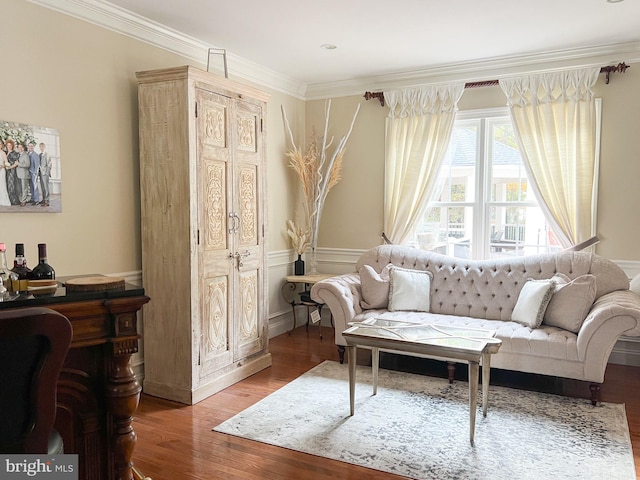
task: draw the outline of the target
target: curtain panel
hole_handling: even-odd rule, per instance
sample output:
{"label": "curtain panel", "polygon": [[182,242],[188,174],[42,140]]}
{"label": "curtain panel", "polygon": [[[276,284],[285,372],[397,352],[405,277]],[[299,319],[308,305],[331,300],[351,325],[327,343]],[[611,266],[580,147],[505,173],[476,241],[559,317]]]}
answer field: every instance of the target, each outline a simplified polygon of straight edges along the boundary
{"label": "curtain panel", "polygon": [[413,230],[425,211],[436,181],[439,166],[448,146],[457,109],[458,102],[464,90],[464,83],[456,83],[398,90],[384,93],[385,102],[390,108],[386,125],[384,215],[383,232],[392,243],[405,244],[409,241]]}
{"label": "curtain panel", "polygon": [[600,68],[594,67],[500,79],[499,83],[507,98],[511,117],[531,184],[563,247],[570,247],[595,235],[595,220],[593,216],[595,208],[597,180],[596,121],[595,103],[592,88],[596,83]]}

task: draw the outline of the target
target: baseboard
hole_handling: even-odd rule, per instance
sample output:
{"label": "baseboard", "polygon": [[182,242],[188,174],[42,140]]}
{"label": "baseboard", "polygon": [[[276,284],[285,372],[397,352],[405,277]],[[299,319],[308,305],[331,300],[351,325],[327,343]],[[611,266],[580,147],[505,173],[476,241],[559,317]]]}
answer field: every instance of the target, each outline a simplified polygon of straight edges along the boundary
{"label": "baseboard", "polygon": [[148,381],[143,382],[143,392],[150,395],[189,405],[193,405],[239,381],[244,379],[262,370],[271,366],[271,354],[267,353],[263,354],[248,359],[242,362],[236,362],[235,367],[220,376],[193,389],[176,385],[169,385]]}
{"label": "baseboard", "polygon": [[609,363],[636,366],[640,366],[640,338],[636,337],[629,337],[623,336],[617,342],[609,358]]}
{"label": "baseboard", "polygon": [[277,314],[269,317],[269,325],[268,334],[269,338],[272,338],[278,336],[287,332],[291,329],[292,325],[292,317],[291,313],[284,312],[280,312]]}

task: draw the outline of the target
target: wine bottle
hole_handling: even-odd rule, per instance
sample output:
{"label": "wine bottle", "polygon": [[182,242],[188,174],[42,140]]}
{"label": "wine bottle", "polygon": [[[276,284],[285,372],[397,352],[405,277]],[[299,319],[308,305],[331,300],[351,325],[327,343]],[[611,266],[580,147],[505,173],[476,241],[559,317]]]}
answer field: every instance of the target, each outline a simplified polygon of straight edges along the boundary
{"label": "wine bottle", "polygon": [[18,242],[15,246],[15,252],[14,267],[10,270],[15,273],[18,278],[12,282],[13,291],[22,293],[27,291],[28,287],[28,281],[30,277],[31,271],[27,266],[26,260],[24,256],[24,244]]}
{"label": "wine bottle", "polygon": [[48,264],[47,253],[47,248],[46,244],[42,243],[38,245],[38,249],[39,263],[35,266],[31,272],[31,279],[37,280],[44,279],[55,279],[55,270]]}

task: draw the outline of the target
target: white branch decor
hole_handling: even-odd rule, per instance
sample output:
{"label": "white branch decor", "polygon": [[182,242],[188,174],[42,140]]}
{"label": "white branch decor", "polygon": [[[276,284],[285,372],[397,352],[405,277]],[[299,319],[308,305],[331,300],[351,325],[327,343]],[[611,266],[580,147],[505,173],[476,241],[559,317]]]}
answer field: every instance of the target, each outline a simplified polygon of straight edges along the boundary
{"label": "white branch decor", "polygon": [[332,100],[328,99],[325,104],[325,118],[323,134],[319,137],[313,127],[309,144],[305,150],[295,144],[294,138],[283,105],[282,111],[285,127],[290,139],[291,147],[285,154],[289,159],[289,166],[295,170],[300,180],[304,195],[303,204],[311,236],[310,243],[313,257],[311,267],[313,273],[315,269],[315,257],[321,213],[328,193],[341,179],[342,164],[345,148],[351,133],[360,108],[359,103],[356,109],[347,134],[341,137],[332,152],[328,151],[334,142],[334,137],[329,137],[329,119]]}

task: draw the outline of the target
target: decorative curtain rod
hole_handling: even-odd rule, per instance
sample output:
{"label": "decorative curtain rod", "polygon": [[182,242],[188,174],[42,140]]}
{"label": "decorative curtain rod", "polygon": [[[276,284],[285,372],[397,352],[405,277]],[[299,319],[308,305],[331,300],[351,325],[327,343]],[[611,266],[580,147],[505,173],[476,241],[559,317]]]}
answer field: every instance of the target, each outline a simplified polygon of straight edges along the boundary
{"label": "decorative curtain rod", "polygon": [[[623,62],[616,65],[611,65],[600,68],[600,73],[605,73],[605,84],[609,84],[610,78],[610,74],[615,72],[624,73],[630,66]],[[494,80],[490,80],[465,83],[465,89],[492,86],[498,85],[498,79]],[[365,100],[369,100],[376,97],[380,102],[381,106],[384,106],[384,92],[370,92],[366,91],[364,95]]]}

